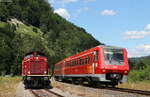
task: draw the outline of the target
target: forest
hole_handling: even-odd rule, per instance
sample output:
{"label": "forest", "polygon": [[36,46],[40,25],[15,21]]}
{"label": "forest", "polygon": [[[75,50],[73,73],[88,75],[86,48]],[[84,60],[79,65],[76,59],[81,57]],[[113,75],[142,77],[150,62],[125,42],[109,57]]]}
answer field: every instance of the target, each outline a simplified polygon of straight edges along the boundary
{"label": "forest", "polygon": [[58,15],[58,14],[54,13],[54,10],[49,3],[45,0],[12,0],[12,2],[1,2],[0,5],[0,60],[0,75],[20,75],[21,71],[21,65],[23,57],[26,53],[33,51],[40,51],[44,53],[45,53],[49,60],[49,64],[51,68],[53,68],[53,64],[62,59],[90,48],[98,45],[103,44],[97,40],[83,28],[77,26]]}

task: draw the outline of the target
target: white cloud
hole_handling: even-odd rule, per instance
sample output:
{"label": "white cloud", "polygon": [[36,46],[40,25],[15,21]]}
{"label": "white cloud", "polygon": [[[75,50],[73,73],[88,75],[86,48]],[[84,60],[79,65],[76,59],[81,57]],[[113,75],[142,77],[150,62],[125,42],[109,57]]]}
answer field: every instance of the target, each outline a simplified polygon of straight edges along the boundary
{"label": "white cloud", "polygon": [[77,2],[79,0],[48,0],[49,2],[52,6],[56,4],[58,4],[62,7],[65,7],[66,4],[71,3]]}
{"label": "white cloud", "polygon": [[64,6],[66,3],[73,3],[79,1],[77,0],[48,0],[51,4],[58,3]]}
{"label": "white cloud", "polygon": [[131,49],[128,51],[129,55],[129,57],[137,57],[146,56],[150,55],[150,44],[146,44],[144,45],[139,45],[133,49]]}
{"label": "white cloud", "polygon": [[102,11],[101,14],[103,16],[113,16],[117,14],[117,12],[113,10],[110,10],[106,9]]}
{"label": "white cloud", "polygon": [[135,31],[137,30],[133,31],[128,31],[123,33],[124,39],[141,39],[147,37],[145,36],[150,36],[150,24],[149,24],[147,25],[146,25],[144,29],[140,31]]}
{"label": "white cloud", "polygon": [[64,3],[70,3],[77,2],[79,0],[56,0]]}
{"label": "white cloud", "polygon": [[150,31],[150,24],[147,24],[144,29],[144,30],[149,31]]}
{"label": "white cloud", "polygon": [[91,9],[88,7],[82,7],[84,8],[77,9],[75,13],[73,15],[75,18],[79,17],[81,13],[83,13],[89,11]]}
{"label": "white cloud", "polygon": [[95,2],[97,0],[85,0],[85,2]]}
{"label": "white cloud", "polygon": [[70,18],[70,14],[69,13],[66,9],[62,8],[58,8],[60,9],[57,9],[53,12],[56,13],[65,18],[68,19]]}

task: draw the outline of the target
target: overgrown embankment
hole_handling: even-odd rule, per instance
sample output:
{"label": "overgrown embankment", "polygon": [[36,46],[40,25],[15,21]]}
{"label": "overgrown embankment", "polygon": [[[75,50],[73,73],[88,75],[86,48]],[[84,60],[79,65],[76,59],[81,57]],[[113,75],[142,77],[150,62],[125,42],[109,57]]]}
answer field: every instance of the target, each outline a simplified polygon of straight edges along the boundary
{"label": "overgrown embankment", "polygon": [[16,89],[19,82],[21,81],[21,77],[1,77],[0,75],[0,97],[15,97],[16,93]]}
{"label": "overgrown embankment", "polygon": [[15,75],[19,75],[21,71],[21,62],[24,55],[32,51],[40,51],[44,53],[45,53],[49,60],[49,64],[52,69],[54,64],[62,59],[72,55],[93,47],[101,44],[100,42],[96,40],[93,36],[84,29],[75,25],[58,15],[59,14],[54,13],[53,9],[49,3],[45,0],[10,0],[13,1],[9,3],[5,2],[4,2],[0,4],[0,60],[0,75],[9,75],[7,74]]}

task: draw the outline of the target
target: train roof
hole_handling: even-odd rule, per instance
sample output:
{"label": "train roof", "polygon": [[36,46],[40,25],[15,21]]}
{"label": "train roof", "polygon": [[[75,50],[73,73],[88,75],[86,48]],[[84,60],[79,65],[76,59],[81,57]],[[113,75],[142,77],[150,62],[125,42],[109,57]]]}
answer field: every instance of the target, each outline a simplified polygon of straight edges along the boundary
{"label": "train roof", "polygon": [[26,54],[25,55],[25,56],[30,55],[36,53],[40,55],[45,56],[45,54],[41,52],[37,51],[34,51],[30,52]]}
{"label": "train roof", "polygon": [[91,50],[91,51],[95,49],[101,47],[106,48],[110,48],[114,49],[112,48],[119,49],[123,49],[123,48],[115,46],[107,45],[98,45],[98,46],[85,50],[79,53],[73,55],[69,57],[65,58],[57,63],[56,64],[60,63],[69,59],[77,56],[82,54],[86,53],[86,52]]}
{"label": "train roof", "polygon": [[99,45],[100,47],[109,48],[122,49],[124,48],[121,47],[114,46],[108,45]]}

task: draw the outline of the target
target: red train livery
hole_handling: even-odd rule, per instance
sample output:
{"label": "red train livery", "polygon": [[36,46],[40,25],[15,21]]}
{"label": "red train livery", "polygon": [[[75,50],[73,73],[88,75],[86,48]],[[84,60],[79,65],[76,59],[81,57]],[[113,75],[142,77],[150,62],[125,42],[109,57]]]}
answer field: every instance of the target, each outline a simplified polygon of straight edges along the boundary
{"label": "red train livery", "polygon": [[54,75],[55,79],[61,81],[67,80],[77,83],[75,82],[79,83],[82,82],[87,81],[91,84],[95,84],[96,83],[110,85],[114,87],[115,86],[119,84],[117,83],[127,82],[127,80],[129,69],[128,61],[127,52],[125,48],[122,48],[110,46],[106,46],[102,45],[104,46],[98,46],[88,50],[75,55],[65,59],[55,64]]}
{"label": "red train livery", "polygon": [[26,88],[35,87],[40,87],[45,86],[45,87],[49,85],[50,81],[49,82],[48,69],[48,60],[43,53],[39,52],[31,52],[25,55],[23,60],[22,63],[22,74],[24,83]]}

